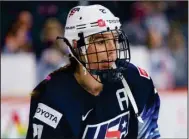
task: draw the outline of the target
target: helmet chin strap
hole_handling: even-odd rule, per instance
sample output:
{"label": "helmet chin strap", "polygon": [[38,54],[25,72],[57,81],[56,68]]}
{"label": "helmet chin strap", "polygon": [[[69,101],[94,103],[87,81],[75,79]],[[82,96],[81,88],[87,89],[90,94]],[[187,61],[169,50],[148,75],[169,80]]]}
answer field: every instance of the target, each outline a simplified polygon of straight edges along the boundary
{"label": "helmet chin strap", "polygon": [[69,48],[71,56],[81,65],[82,65],[84,71],[84,75],[87,75],[87,70],[85,66],[77,59],[78,58],[74,56],[70,49]]}
{"label": "helmet chin strap", "polygon": [[[85,66],[84,67],[83,65],[73,53],[71,50],[70,46],[71,48],[71,46],[68,41],[68,40],[62,37],[59,37],[58,35],[57,39],[63,39],[64,43],[65,41],[66,47],[64,51],[68,53],[64,53],[69,57],[71,57],[68,55],[72,55],[70,56],[73,57],[79,64],[83,66],[84,73],[84,75],[87,75],[87,70]],[[61,52],[61,47],[60,50]]]}
{"label": "helmet chin strap", "polygon": [[[122,83],[125,89],[129,99],[131,102],[131,104],[133,108],[139,122],[142,123],[143,123],[143,121],[141,117],[138,113],[138,108],[135,101],[131,91],[124,77],[122,79]],[[115,63],[115,61],[112,66],[114,70],[115,69],[117,68],[117,67]]]}

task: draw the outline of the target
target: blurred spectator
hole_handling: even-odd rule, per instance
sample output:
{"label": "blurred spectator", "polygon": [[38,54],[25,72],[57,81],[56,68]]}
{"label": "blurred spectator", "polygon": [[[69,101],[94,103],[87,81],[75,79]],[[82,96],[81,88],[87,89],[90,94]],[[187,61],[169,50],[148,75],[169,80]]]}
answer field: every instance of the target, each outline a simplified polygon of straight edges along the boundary
{"label": "blurred spectator", "polygon": [[27,35],[27,33],[25,29],[21,24],[14,24],[11,29],[8,33],[5,39],[5,44],[3,48],[4,48],[3,51],[5,53],[14,54],[12,53],[25,52],[31,52],[32,50],[30,42],[28,42]]}
{"label": "blurred spectator", "polygon": [[17,20],[17,24],[20,24],[25,31],[26,32],[27,40],[28,42],[32,43],[32,40],[31,31],[30,31],[32,27],[33,23],[33,19],[32,14],[28,11],[21,11],[19,15]]}
{"label": "blurred spectator", "polygon": [[174,59],[175,60],[177,69],[176,69],[174,74],[176,81],[176,86],[178,87],[187,85],[187,70],[187,52],[186,45],[187,45],[183,35],[181,31],[179,26],[175,24],[174,23],[171,27],[171,28],[168,39],[168,46]]}
{"label": "blurred spectator", "polygon": [[19,23],[24,27],[29,30],[29,28],[30,30],[33,24],[33,18],[30,12],[28,11],[21,11],[18,17],[17,23],[18,22]]}
{"label": "blurred spectator", "polygon": [[2,51],[4,53],[16,53],[17,52],[19,47],[16,40],[16,35],[17,29],[16,31],[12,30],[8,33],[8,34],[5,39],[5,44]]}
{"label": "blurred spectator", "polygon": [[167,38],[167,36],[169,32],[169,23],[167,17],[165,15],[164,10],[166,9],[166,5],[165,2],[164,2],[158,1],[160,2],[146,2],[144,3],[146,10],[147,8],[146,12],[146,16],[144,22],[145,28],[148,30],[154,29],[163,37],[162,39],[164,40],[162,40],[165,46]]}
{"label": "blurred spectator", "polygon": [[142,4],[140,3],[142,2],[137,2],[133,4],[131,8],[132,14],[133,14],[130,21],[126,23],[123,24],[123,29],[126,33],[129,39],[131,44],[136,45],[145,45],[146,41],[146,32],[143,27],[141,22],[143,18],[145,15],[145,10]]}
{"label": "blurred spectator", "polygon": [[43,45],[44,49],[50,48],[56,39],[57,36],[63,36],[64,28],[63,30],[62,24],[57,20],[59,19],[53,18],[48,18],[44,24],[44,26],[41,33],[41,41]]}
{"label": "blurred spectator", "polygon": [[[63,28],[60,22],[55,18],[50,18],[45,22],[44,27],[42,31],[41,39],[43,44],[45,48],[39,61],[38,66],[39,64],[38,75],[38,80],[39,82],[45,78],[49,73],[69,63],[68,59],[67,57],[62,55],[56,48],[56,43],[54,43],[56,39],[57,36],[63,36]],[[63,45],[62,47],[64,47]]]}
{"label": "blurred spectator", "polygon": [[171,89],[174,87],[175,81],[174,77],[175,71],[175,62],[168,48],[163,45],[162,40],[162,36],[159,31],[153,30],[152,29],[149,31],[148,42],[149,49],[150,55],[150,64],[151,66],[150,73],[156,87],[162,89]]}

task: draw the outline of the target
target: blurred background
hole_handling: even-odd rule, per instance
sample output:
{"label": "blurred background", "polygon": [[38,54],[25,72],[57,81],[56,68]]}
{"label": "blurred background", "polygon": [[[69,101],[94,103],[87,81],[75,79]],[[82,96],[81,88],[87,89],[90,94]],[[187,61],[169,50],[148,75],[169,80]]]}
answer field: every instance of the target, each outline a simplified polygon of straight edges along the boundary
{"label": "blurred background", "polygon": [[1,1],[1,24],[0,33],[1,42],[0,46],[1,54],[1,138],[24,138],[27,130],[29,109],[30,95],[33,88],[51,72],[56,69],[69,63],[68,57],[62,55],[55,48],[54,42],[57,36],[63,36],[66,18],[68,13],[71,8],[78,5],[101,4],[110,9],[116,16],[120,17],[123,29],[128,36],[131,47],[131,62],[145,69],[150,74],[159,93],[161,98],[161,104],[159,123],[160,131],[163,138],[187,138],[187,97],[188,75],[188,1],[159,1],[155,2],[147,1],[138,2],[132,1],[113,1],[109,2],[105,1],[91,1],[82,0],[78,1],[65,1],[53,2],[47,1],[40,2],[35,1],[31,2],[25,1],[20,2],[10,1]]}

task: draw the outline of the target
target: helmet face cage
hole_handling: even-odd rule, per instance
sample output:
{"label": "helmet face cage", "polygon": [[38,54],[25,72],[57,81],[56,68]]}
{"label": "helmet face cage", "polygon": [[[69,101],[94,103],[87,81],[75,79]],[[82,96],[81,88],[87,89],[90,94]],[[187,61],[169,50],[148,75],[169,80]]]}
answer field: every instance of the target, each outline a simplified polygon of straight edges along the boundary
{"label": "helmet face cage", "polygon": [[[119,81],[123,78],[122,73],[126,70],[127,66],[130,61],[130,53],[129,42],[127,37],[124,32],[125,31],[114,29],[116,30],[111,30],[105,31],[98,33],[85,37],[81,35],[79,35],[80,39],[77,44],[78,44],[76,48],[74,48],[78,58],[95,80],[96,80],[101,83],[108,82],[114,82]],[[95,45],[99,43],[101,44],[104,43],[105,50],[101,51],[97,51],[97,45]],[[100,61],[99,58],[99,54],[107,55],[107,59],[104,61]],[[90,45],[92,45],[95,47],[95,51],[91,53],[90,54],[87,50]],[[109,53],[110,53],[113,52],[116,54],[116,60],[109,59]],[[110,41],[114,43],[114,47],[113,49],[109,49],[107,43],[105,43],[109,41]],[[104,33],[108,33],[106,32],[111,33],[112,38],[108,38],[108,39],[104,37]],[[100,69],[100,64],[104,64],[105,63],[109,65],[104,69]],[[95,56],[96,61],[89,61],[89,56]],[[110,62],[115,62],[117,68],[115,68],[111,67]],[[95,41],[94,36],[96,35],[100,36],[101,39]],[[95,69],[94,67],[95,64]]]}

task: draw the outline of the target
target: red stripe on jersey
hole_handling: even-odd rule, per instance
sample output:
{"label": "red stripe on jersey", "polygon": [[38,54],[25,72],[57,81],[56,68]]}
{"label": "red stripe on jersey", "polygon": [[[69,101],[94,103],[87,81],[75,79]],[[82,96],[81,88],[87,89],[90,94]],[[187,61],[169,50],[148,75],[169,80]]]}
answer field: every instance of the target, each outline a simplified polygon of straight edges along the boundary
{"label": "red stripe on jersey", "polygon": [[114,138],[112,137],[120,138],[120,133],[121,135],[120,131],[107,131],[106,136],[106,138]]}

